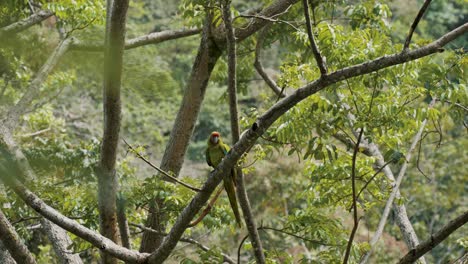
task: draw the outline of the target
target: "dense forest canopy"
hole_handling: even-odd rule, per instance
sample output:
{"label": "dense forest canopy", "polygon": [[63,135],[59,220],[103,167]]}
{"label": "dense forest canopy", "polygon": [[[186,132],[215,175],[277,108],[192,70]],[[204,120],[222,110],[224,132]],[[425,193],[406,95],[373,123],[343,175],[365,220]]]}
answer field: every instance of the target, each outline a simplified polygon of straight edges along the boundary
{"label": "dense forest canopy", "polygon": [[[304,0],[189,0],[173,1],[151,0],[5,0],[0,3],[0,263],[388,263],[465,263],[468,259],[468,164],[468,103],[467,74],[468,6],[466,1],[340,0],[336,1]],[[206,149],[219,141],[214,130],[229,147]],[[242,220],[237,224],[233,206],[238,205]]]}

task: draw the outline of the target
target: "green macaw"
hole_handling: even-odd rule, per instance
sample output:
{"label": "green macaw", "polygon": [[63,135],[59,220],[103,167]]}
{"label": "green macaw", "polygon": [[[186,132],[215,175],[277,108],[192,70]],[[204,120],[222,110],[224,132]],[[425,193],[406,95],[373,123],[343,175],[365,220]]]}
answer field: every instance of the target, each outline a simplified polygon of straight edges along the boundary
{"label": "green macaw", "polygon": [[[224,144],[221,138],[220,133],[215,131],[211,133],[210,137],[208,139],[206,153],[206,161],[209,166],[216,168],[221,162],[225,155],[229,152],[230,148],[228,145]],[[233,168],[230,173],[223,179],[224,187],[228,196],[231,207],[235,216],[237,224],[241,227],[241,219],[238,207],[235,190],[237,173],[235,169]]]}

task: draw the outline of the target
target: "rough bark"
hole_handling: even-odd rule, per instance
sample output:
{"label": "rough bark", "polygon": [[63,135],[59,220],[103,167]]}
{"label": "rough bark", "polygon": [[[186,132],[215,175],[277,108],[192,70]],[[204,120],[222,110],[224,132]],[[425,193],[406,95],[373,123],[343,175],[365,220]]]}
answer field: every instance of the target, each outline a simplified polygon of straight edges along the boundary
{"label": "rough bark", "polygon": [[126,209],[126,203],[125,198],[120,195],[119,196],[117,202],[117,217],[119,229],[121,237],[122,245],[127,248],[131,250],[130,238],[130,234],[127,217],[126,216],[126,212],[125,207]]}
{"label": "rough bark", "polygon": [[58,255],[59,263],[64,264],[81,264],[83,263],[81,259],[78,254],[72,252],[70,248],[72,244],[72,240],[69,237],[64,231],[64,230],[54,224],[48,220],[43,218],[41,221],[42,226],[46,232],[49,240],[51,242],[55,252]]}
{"label": "rough bark", "polygon": [[16,262],[11,256],[8,250],[4,247],[0,239],[0,263],[5,264],[17,264]]}
{"label": "rough bark", "polygon": [[30,27],[41,22],[54,14],[52,11],[46,10],[42,10],[25,19],[12,24],[2,28],[0,28],[0,37],[6,37],[6,35],[18,33],[29,28]]}
{"label": "rough bark", "polygon": [[435,247],[449,236],[459,228],[468,222],[468,211],[465,211],[463,214],[452,220],[435,234],[431,235],[429,239],[423,242],[416,247],[410,250],[398,263],[401,264],[408,264],[413,263],[426,253]]}
{"label": "rough bark", "polygon": [[[128,0],[117,0],[108,2],[109,8],[111,12],[107,19],[104,61],[104,80],[103,97],[104,125],[100,164],[100,170],[98,174],[98,206],[100,218],[100,230],[103,235],[116,243],[119,238],[118,226],[116,212],[116,195],[118,187],[118,181],[115,169],[119,136],[121,115],[121,105],[120,94],[122,70],[125,35],[125,28],[126,14],[129,4]],[[106,253],[102,251],[102,260],[104,264],[117,263],[117,259],[110,256]]]}
{"label": "rough bark", "polygon": [[11,257],[18,263],[31,264],[35,264],[36,262],[33,256],[26,246],[23,243],[11,224],[0,209],[0,239],[4,247],[8,250]]}
{"label": "rough bark", "polygon": [[250,129],[244,132],[242,137],[233,147],[216,169],[212,172],[202,188],[202,192],[197,193],[191,201],[180,214],[170,232],[161,245],[156,251],[152,253],[149,259],[149,263],[162,263],[170,254],[174,248],[192,219],[196,214],[208,200],[211,194],[219,183],[224,175],[230,171],[239,159],[274,122],[287,111],[309,96],[333,84],[343,80],[367,74],[371,72],[421,58],[440,51],[444,45],[467,32],[468,30],[468,23],[467,23],[446,34],[437,40],[423,47],[403,53],[395,54],[378,58],[368,62],[348,67],[323,76],[319,79],[308,84],[296,90],[294,93],[278,102],[257,119]]}
{"label": "rough bark", "polygon": [[[162,159],[161,169],[170,172],[177,176],[183,164],[185,153],[197,119],[205,93],[209,78],[216,62],[221,54],[220,50],[216,47],[211,36],[211,21],[207,19],[204,26],[200,44],[190,77],[187,83],[181,105],[174,124],[169,141]],[[153,252],[162,240],[161,236],[157,234],[149,232],[145,232],[143,236],[142,243],[140,249],[141,252]],[[161,219],[162,215],[159,215],[159,207],[163,205],[158,201],[153,203],[147,221],[147,226],[159,231],[163,231]]]}
{"label": "rough bark", "polygon": [[[235,33],[232,22],[230,7],[230,0],[225,0],[223,3],[223,18],[225,26],[228,58],[228,84],[229,106],[232,141],[234,145],[239,140],[240,134],[238,112],[237,90],[236,67],[237,61],[236,46]],[[237,172],[236,187],[236,191],[239,203],[243,213],[244,219],[246,224],[250,239],[252,243],[256,262],[260,264],[265,263],[265,257],[262,244],[251,208],[249,199],[246,190],[244,180],[244,176],[241,168],[234,168]]]}

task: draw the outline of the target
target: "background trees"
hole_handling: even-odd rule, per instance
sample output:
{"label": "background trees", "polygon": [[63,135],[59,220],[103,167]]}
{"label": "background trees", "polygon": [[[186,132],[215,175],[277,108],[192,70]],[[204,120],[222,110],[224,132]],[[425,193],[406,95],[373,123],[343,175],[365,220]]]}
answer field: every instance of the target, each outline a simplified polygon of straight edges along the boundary
{"label": "background trees", "polygon": [[[224,7],[231,5],[236,43],[238,103],[242,136],[219,169],[209,174],[203,155],[207,135],[214,129],[225,135],[231,134],[226,86],[228,75],[228,45],[221,4],[217,1],[183,1],[168,3],[149,1],[131,2],[126,17],[125,2],[116,0],[106,22],[106,5],[101,0],[78,1],[7,1],[0,6],[0,46],[1,175],[5,186],[0,197],[4,216],[13,226],[5,224],[3,230],[17,232],[37,262],[47,263],[60,259],[59,249],[52,250],[52,244],[62,244],[52,237],[46,240],[47,224],[40,221],[44,217],[70,232],[71,244],[62,248],[80,255],[75,261],[94,261],[99,249],[111,256],[106,261],[124,260],[161,262],[165,260],[205,262],[262,261],[262,252],[267,261],[316,263],[359,262],[369,249],[386,201],[394,189],[395,179],[402,175],[402,183],[384,232],[370,256],[372,262],[395,262],[408,250],[466,211],[466,91],[466,9],[460,0],[445,4],[432,3],[417,26],[408,50],[403,47],[410,28],[423,2],[413,1],[405,9],[400,2],[352,1],[243,1],[223,2]],[[223,194],[200,224],[187,230],[187,226],[209,199],[223,174],[238,161],[245,175],[247,191],[259,238],[252,231],[246,243],[242,238],[248,232],[228,228],[235,223]],[[424,257],[429,262],[453,261],[464,253],[466,242],[461,229]],[[121,238],[110,234],[116,230],[117,208],[126,214],[131,233],[129,247],[149,254],[123,249]],[[115,178],[109,177],[112,188],[104,188],[102,166],[116,158]],[[139,158],[138,153],[193,188],[189,189],[154,170]],[[119,92],[119,75],[102,69],[120,68],[119,57],[123,48],[122,87]],[[122,101],[121,126],[118,108],[108,108],[109,94]],[[108,220],[97,201],[110,202],[111,211]],[[257,238],[263,246],[254,256],[250,242]],[[109,157],[105,138],[110,136],[114,143]],[[40,19],[31,24],[18,22],[32,17]],[[107,41],[113,32],[118,32],[118,41]],[[116,114],[115,121],[101,114],[104,107],[106,114]],[[113,225],[114,231],[106,233],[102,225]],[[122,33],[125,17],[126,37],[123,43]],[[175,247],[179,241],[195,245]],[[305,18],[304,6],[309,7],[309,19]],[[106,175],[114,176],[112,163]],[[101,232],[109,241],[97,233],[101,218]],[[119,134],[131,147],[117,140]],[[125,224],[120,223],[120,233],[125,233]],[[357,234],[349,237],[354,225]]]}

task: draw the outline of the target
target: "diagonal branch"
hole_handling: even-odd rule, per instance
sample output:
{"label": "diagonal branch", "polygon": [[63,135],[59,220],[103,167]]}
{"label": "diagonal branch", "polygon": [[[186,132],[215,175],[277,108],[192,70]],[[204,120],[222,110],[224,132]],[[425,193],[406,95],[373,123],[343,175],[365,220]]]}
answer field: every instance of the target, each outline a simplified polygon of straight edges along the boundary
{"label": "diagonal branch", "polygon": [[38,72],[35,77],[31,82],[27,90],[18,102],[17,104],[10,108],[6,115],[6,119],[3,121],[5,126],[11,131],[15,128],[20,117],[29,106],[32,101],[38,97],[40,87],[57,64],[59,60],[69,48],[74,40],[73,38],[69,38],[61,41],[48,59]]}
{"label": "diagonal branch", "polygon": [[[126,40],[124,48],[126,49],[131,49],[143,46],[152,44],[156,44],[170,40],[177,39],[198,34],[202,31],[198,27],[193,29],[167,30],[159,32],[155,32],[145,35],[131,39]],[[92,42],[84,42],[78,41],[70,47],[74,50],[84,51],[91,52],[101,52],[105,49],[102,43]]]}
{"label": "diagonal branch", "polygon": [[210,175],[202,187],[202,191],[197,193],[191,201],[184,209],[176,220],[170,232],[159,248],[150,255],[149,263],[161,263],[167,258],[174,248],[189,224],[191,220],[208,200],[211,194],[222,179],[235,165],[242,155],[255,144],[256,140],[281,116],[287,111],[309,96],[337,82],[351,78],[367,74],[371,72],[385,68],[421,58],[440,51],[444,45],[462,35],[468,31],[468,22],[441,37],[437,40],[423,47],[403,53],[395,54],[378,58],[371,61],[348,67],[342,69],[329,74],[298,89],[291,95],[278,102],[274,105],[262,115],[258,117],[257,121],[247,131],[243,132],[242,136],[214,171]]}
{"label": "diagonal branch", "polygon": [[192,186],[179,180],[160,168],[155,165],[143,156],[135,149],[124,139],[123,140],[124,142],[128,147],[135,155],[146,163],[154,169],[161,173],[162,174],[170,180],[167,182],[175,182],[193,191],[198,192],[202,190],[200,189]]}
{"label": "diagonal branch", "polygon": [[255,59],[254,66],[258,73],[277,96],[280,98],[287,96],[287,95],[276,83],[265,71],[263,66],[260,60],[261,56],[261,49],[263,42],[265,36],[268,29],[268,26],[260,30],[257,40],[255,52]]}
{"label": "diagonal branch", "polygon": [[34,264],[36,263],[35,259],[24,243],[23,243],[13,227],[1,210],[0,211],[0,241],[3,245],[9,252],[11,256],[17,263]]}
{"label": "diagonal branch", "polygon": [[357,208],[356,182],[356,167],[357,155],[359,151],[359,145],[360,145],[364,130],[364,128],[361,128],[357,141],[354,148],[352,159],[352,168],[351,172],[352,188],[352,197],[353,219],[353,226],[347,246],[343,262],[345,264],[349,261],[348,260],[351,250],[351,248],[354,238],[355,234],[357,230],[359,222]]}
{"label": "diagonal branch", "polygon": [[422,18],[426,10],[431,2],[431,0],[425,0],[424,4],[423,5],[419,11],[411,27],[405,42],[403,50],[405,50],[404,51],[408,49],[411,41],[412,36],[419,22]]}
{"label": "diagonal branch", "polygon": [[420,244],[415,248],[412,249],[397,263],[402,264],[408,264],[413,263],[426,253],[435,247],[449,236],[459,228],[468,222],[468,211],[465,211],[463,214],[452,220],[438,231],[435,234],[431,235],[429,239],[425,241]]}
{"label": "diagonal branch", "polygon": [[317,45],[313,34],[311,21],[310,17],[309,10],[308,0],[302,0],[303,2],[304,16],[305,14],[307,32],[310,43],[311,48],[316,61],[318,66],[321,73],[321,75],[325,75],[327,72],[327,68],[324,60],[320,53],[319,49]]}
{"label": "diagonal branch", "polygon": [[[234,28],[233,28],[230,8],[231,0],[223,0],[223,18],[226,29],[226,35],[228,58],[228,83],[229,105],[231,132],[233,143],[238,142],[240,135],[238,112],[237,92],[236,69],[237,60],[236,56],[236,42]],[[250,239],[252,241],[253,249],[256,260],[257,263],[261,264],[265,263],[265,255],[264,255],[262,243],[259,236],[247,193],[245,187],[244,176],[240,168],[234,168],[237,173],[237,179],[228,177],[229,181],[236,180],[236,191],[240,206],[243,212],[244,218],[246,224]]]}
{"label": "diagonal branch", "polygon": [[48,10],[42,10],[38,12],[23,20],[14,23],[5,27],[1,28],[0,29],[0,37],[4,37],[6,35],[18,33],[25,30],[34,25],[46,19],[54,14],[52,11]]}

